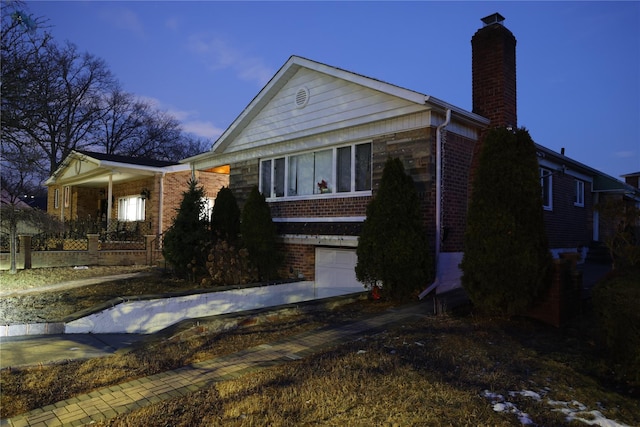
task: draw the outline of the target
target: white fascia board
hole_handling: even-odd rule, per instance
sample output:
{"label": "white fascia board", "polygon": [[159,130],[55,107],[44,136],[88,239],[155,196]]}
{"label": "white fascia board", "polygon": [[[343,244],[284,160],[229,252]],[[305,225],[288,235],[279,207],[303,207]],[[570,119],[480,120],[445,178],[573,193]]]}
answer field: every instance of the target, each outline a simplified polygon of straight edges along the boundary
{"label": "white fascia board", "polygon": [[100,161],[99,166],[104,169],[113,170],[124,170],[132,172],[138,172],[144,174],[152,174],[166,172],[174,172],[186,170],[189,170],[189,165],[187,164],[176,165],[161,167],[154,166],[136,165],[125,163],[109,161]]}

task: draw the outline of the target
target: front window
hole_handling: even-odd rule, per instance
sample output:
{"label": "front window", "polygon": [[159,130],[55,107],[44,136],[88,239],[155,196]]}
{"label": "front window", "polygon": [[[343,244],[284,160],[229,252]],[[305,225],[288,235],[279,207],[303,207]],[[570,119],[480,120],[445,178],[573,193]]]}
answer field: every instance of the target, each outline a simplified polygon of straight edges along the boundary
{"label": "front window", "polygon": [[580,180],[575,180],[575,189],[574,204],[575,206],[584,207],[584,182]]}
{"label": "front window", "polygon": [[145,218],[145,199],[144,199],[138,195],[134,196],[130,196],[121,198],[118,199],[118,221],[143,221]]}
{"label": "front window", "polygon": [[360,144],[309,152],[285,157],[263,160],[260,169],[260,191],[267,197],[284,197],[307,196],[323,194],[342,193],[371,190],[371,143]]}
{"label": "front window", "polygon": [[548,169],[540,168],[540,179],[542,195],[543,205],[544,210],[552,210],[552,172]]}

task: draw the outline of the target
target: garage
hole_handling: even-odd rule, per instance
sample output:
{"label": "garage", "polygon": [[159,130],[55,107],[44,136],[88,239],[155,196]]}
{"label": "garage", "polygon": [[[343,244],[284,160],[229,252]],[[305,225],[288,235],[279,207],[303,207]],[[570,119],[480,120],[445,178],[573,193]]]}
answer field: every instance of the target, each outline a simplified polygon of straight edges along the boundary
{"label": "garage", "polygon": [[338,295],[365,291],[363,284],[357,281],[355,273],[355,266],[357,261],[357,257],[355,249],[342,249],[317,247],[315,253],[316,266],[315,267],[316,289],[328,292],[331,295]]}

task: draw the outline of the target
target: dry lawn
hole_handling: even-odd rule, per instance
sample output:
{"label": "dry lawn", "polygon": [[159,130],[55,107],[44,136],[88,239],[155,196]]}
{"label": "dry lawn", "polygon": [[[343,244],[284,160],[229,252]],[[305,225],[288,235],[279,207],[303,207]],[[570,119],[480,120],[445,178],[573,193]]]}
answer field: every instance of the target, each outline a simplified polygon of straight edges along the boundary
{"label": "dry lawn", "polygon": [[[622,425],[640,425],[639,387],[619,379],[593,339],[591,316],[587,313],[563,329],[551,328],[526,319],[495,319],[477,316],[467,312],[428,318],[358,338],[304,359],[246,374],[238,379],[215,383],[188,396],[158,403],[108,421],[102,425],[240,426],[263,425],[285,426],[314,425],[343,426],[470,425],[517,426],[524,414],[538,426],[581,425],[567,417],[599,418],[605,417]],[[206,323],[173,337],[160,337],[130,352],[91,360],[0,372],[0,415],[5,418],[89,391],[269,342],[308,330],[347,321],[388,308],[388,304],[360,301],[325,312],[284,312],[264,322],[221,333],[207,331]],[[504,402],[496,402],[486,397],[487,391],[505,396]],[[582,403],[586,408],[579,413],[573,401]],[[533,392],[542,399],[527,397]]]}

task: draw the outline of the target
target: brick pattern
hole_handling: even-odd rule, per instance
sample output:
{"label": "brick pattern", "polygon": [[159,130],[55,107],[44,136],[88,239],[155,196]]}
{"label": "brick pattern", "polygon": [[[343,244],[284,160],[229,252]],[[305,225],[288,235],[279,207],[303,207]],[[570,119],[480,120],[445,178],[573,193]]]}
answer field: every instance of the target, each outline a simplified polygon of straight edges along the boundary
{"label": "brick pattern", "polygon": [[298,278],[301,273],[305,280],[315,280],[315,247],[311,245],[297,244],[286,244],[282,243],[279,248],[284,255],[284,261],[280,273],[282,277]]}
{"label": "brick pattern", "polygon": [[512,33],[505,27],[499,24],[494,24],[479,29],[472,38],[472,84],[473,112],[491,120],[490,126],[494,127],[512,125],[515,129],[517,126],[516,89],[516,40]]}
{"label": "brick pattern", "polygon": [[269,203],[271,212],[273,218],[327,217],[326,218],[339,216],[343,217],[356,216],[366,216],[366,208],[371,198],[370,196],[361,196],[359,197],[333,198],[320,198],[312,200],[286,201],[277,201]]}
{"label": "brick pattern", "polygon": [[[188,190],[188,183],[191,178],[191,171],[184,171],[165,175],[164,182],[164,195],[162,216],[163,226],[163,233],[169,228],[173,222],[179,209],[183,196],[184,192]],[[215,199],[220,189],[225,186],[229,186],[229,176],[224,174],[200,171],[196,171],[195,178],[199,186],[204,187],[205,197]],[[158,208],[156,204],[155,208]]]}
{"label": "brick pattern", "polygon": [[550,248],[576,248],[580,246],[588,246],[593,236],[593,200],[590,182],[584,182],[584,207],[574,206],[575,184],[575,178],[568,175],[557,174],[552,176],[552,183],[553,211],[544,211],[544,222]]}
{"label": "brick pattern", "polygon": [[251,190],[254,186],[258,186],[259,182],[259,159],[252,159],[246,161],[235,163],[230,166],[229,186],[233,192],[233,193],[241,210]]}
{"label": "brick pattern", "polygon": [[[114,184],[112,190],[113,199],[111,217],[113,219],[117,219],[118,206],[118,199],[122,197],[138,195],[145,189],[149,190],[150,196],[145,203],[145,221],[150,223],[150,230],[157,232],[159,227],[158,218],[162,215],[163,233],[170,226],[182,199],[184,193],[188,188],[188,182],[191,177],[191,170],[166,174],[164,178],[164,189],[162,214],[160,212],[160,202],[161,174],[142,179]],[[101,191],[107,192],[107,188],[94,188],[70,187],[70,202],[68,207],[64,206],[64,191],[63,186],[49,186],[47,205],[47,212],[60,219],[60,210],[64,208],[64,216],[65,220],[73,219],[106,220],[106,213],[101,217],[101,205],[106,209],[107,202],[106,197]],[[196,171],[196,177],[198,184],[204,187],[206,197],[215,199],[219,190],[224,186],[229,186],[229,175],[202,171]],[[58,210],[54,206],[55,188],[59,189],[60,198]]]}
{"label": "brick pattern", "polygon": [[569,319],[576,315],[580,311],[582,280],[582,273],[575,270],[575,265],[565,259],[554,260],[552,277],[550,286],[533,307],[526,312],[526,316],[539,320],[545,323],[556,327],[560,327]]}
{"label": "brick pattern", "polygon": [[475,146],[474,141],[462,137],[458,135],[447,132],[444,141],[443,153],[442,190],[443,203],[442,222],[442,251],[447,252],[459,252],[463,250],[463,243],[466,226],[466,219],[470,195],[468,182],[470,178],[469,174]]}

